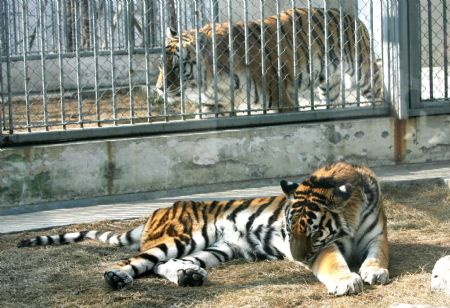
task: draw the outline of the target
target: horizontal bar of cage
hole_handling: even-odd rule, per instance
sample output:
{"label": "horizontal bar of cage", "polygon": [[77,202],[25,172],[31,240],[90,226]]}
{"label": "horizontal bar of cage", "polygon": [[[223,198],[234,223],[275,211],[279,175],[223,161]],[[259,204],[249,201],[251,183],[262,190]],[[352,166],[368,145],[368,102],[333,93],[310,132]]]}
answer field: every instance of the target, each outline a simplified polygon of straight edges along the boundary
{"label": "horizontal bar of cage", "polygon": [[433,104],[433,106],[428,106],[418,107],[409,110],[408,114],[413,117],[416,116],[429,116],[433,115],[450,114],[450,106],[447,100],[447,105],[439,105]]}
{"label": "horizontal bar of cage", "polygon": [[130,125],[131,124],[111,127],[100,127],[68,130],[66,131],[55,131],[24,133],[17,133],[1,136],[0,145],[3,146],[23,144],[37,144],[57,142],[119,137],[126,137],[173,133],[185,133],[189,132],[240,128],[284,124],[294,124],[318,121],[336,120],[365,117],[363,118],[387,116],[390,114],[390,109],[387,105],[380,107],[362,107],[327,110],[321,110],[275,114],[256,115],[237,117],[225,117],[196,120],[184,120],[168,122],[138,124]]}
{"label": "horizontal bar of cage", "polygon": [[410,109],[417,109],[431,107],[429,108],[440,107],[446,107],[446,106],[450,107],[450,99],[448,98],[432,98],[428,99],[424,99],[420,100],[415,106]]}
{"label": "horizontal bar of cage", "polygon": [[[59,89],[51,90],[46,91],[50,98],[54,99],[67,98],[78,99],[77,89],[76,85],[72,87],[64,87],[64,95],[62,96],[60,95],[61,93]],[[20,99],[24,99],[26,95],[33,96],[34,99],[42,99],[42,89],[38,90],[30,90],[26,92],[20,91],[11,91],[11,101],[14,102]],[[117,81],[114,85],[115,92],[125,91],[129,91],[129,86],[128,81],[119,83]],[[96,90],[95,86],[85,86],[80,93],[82,98],[86,95],[88,95],[92,93],[95,94]],[[103,86],[98,86],[98,91],[102,94],[112,93],[112,89],[113,89],[111,85],[107,85]],[[133,85],[133,89],[139,88],[148,86],[144,83],[137,83]],[[151,88],[153,91],[157,91],[152,85]],[[7,101],[7,99],[4,100]]]}
{"label": "horizontal bar of cage", "polygon": [[[25,57],[28,61],[39,60],[41,59],[41,54],[31,54],[24,57],[23,55],[13,55],[8,57],[6,56],[0,56],[0,62],[8,62],[6,61],[14,62],[23,61]],[[61,56],[63,58],[76,58],[76,53],[75,51],[59,53],[55,52],[47,51],[44,55],[45,60],[57,59]],[[97,56],[111,56],[111,54],[115,55],[128,55],[128,49],[116,49],[112,51],[110,50],[102,50],[97,52]],[[94,51],[80,51],[79,54],[80,57],[94,57]],[[159,54],[162,52],[162,48],[158,47],[159,48],[149,48],[148,51],[149,54]],[[145,48],[133,48],[133,54],[145,54]]]}

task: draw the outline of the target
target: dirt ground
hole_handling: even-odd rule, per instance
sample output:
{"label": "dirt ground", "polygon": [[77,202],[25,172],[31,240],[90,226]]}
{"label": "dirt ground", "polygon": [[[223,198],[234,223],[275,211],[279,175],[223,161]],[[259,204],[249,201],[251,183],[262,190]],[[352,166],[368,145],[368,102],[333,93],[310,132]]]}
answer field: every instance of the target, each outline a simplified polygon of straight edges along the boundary
{"label": "dirt ground", "polygon": [[387,211],[389,236],[391,244],[390,284],[374,287],[366,286],[362,294],[346,297],[337,297],[327,294],[326,290],[311,273],[293,262],[277,261],[252,263],[240,261],[234,261],[209,270],[209,282],[205,286],[193,288],[178,287],[158,277],[145,277],[138,280],[129,290],[113,291],[107,287],[102,278],[104,270],[115,261],[129,256],[132,252],[123,249],[90,242],[70,245],[19,249],[15,247],[19,240],[37,235],[87,229],[108,229],[125,230],[146,220],[105,221],[92,224],[76,225],[37,232],[25,232],[0,236],[0,307],[7,307],[89,307],[135,307],[139,306],[152,307],[348,307],[387,307],[403,303],[450,307],[450,296],[429,291],[431,271],[437,259],[450,253],[450,190],[444,187],[417,187],[409,189],[384,190]]}

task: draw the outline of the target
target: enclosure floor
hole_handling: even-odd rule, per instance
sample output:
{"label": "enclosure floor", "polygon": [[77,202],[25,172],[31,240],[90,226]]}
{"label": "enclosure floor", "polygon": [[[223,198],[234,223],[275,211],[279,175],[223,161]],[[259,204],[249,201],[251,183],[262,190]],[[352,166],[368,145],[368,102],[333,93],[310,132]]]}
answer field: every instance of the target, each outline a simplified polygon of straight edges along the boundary
{"label": "enclosure floor", "polygon": [[[6,233],[47,228],[58,226],[91,222],[103,220],[112,220],[127,219],[147,216],[158,208],[170,206],[174,201],[182,199],[203,200],[223,200],[277,195],[281,193],[279,185],[279,179],[250,181],[222,184],[207,185],[200,187],[179,189],[168,191],[123,195],[90,199],[33,205],[26,213],[27,207],[22,207],[15,212],[7,213],[7,215],[0,215],[0,233]],[[414,185],[432,184],[433,180],[440,185],[446,185],[450,187],[450,161],[436,162],[380,167],[374,169],[379,178],[383,189],[406,189],[414,191]],[[303,176],[288,179],[298,182],[302,180]]]}

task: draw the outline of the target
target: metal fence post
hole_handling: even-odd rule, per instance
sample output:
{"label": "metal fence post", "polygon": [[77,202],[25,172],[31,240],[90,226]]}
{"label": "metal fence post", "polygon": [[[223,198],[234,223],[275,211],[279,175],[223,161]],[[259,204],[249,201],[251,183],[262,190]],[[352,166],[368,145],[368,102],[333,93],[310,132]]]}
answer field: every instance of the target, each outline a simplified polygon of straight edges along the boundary
{"label": "metal fence post", "polygon": [[420,0],[415,0],[413,1],[408,1],[408,20],[409,36],[408,34],[409,45],[404,46],[409,50],[409,56],[411,60],[409,64],[410,83],[409,84],[409,95],[410,103],[409,108],[412,109],[416,108],[420,104],[421,96],[421,42],[420,35],[421,37],[420,12]]}
{"label": "metal fence post", "polygon": [[[415,0],[410,1],[404,0],[383,0],[383,22],[386,26],[383,30],[383,41],[384,65],[385,81],[386,99],[391,104],[392,110],[397,119],[404,120],[408,118],[411,99],[416,99],[417,93],[411,86],[412,77],[411,73],[416,67],[420,69],[420,61],[418,62],[416,57],[413,57],[412,52],[420,53],[419,45],[413,46],[410,39],[419,35],[418,20],[417,12],[419,1]],[[420,82],[420,77],[413,82]]]}

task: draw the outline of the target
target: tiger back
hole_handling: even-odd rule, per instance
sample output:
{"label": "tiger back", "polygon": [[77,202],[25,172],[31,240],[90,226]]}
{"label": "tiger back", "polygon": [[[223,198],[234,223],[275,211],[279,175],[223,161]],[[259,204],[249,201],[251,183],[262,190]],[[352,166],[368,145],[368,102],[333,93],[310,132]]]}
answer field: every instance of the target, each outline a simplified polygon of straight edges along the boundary
{"label": "tiger back", "polygon": [[[201,102],[201,112],[205,113],[232,114],[237,111],[258,110],[289,111],[298,109],[297,91],[301,94],[312,89],[318,97],[322,105],[331,108],[338,106],[342,97],[341,84],[342,73],[351,76],[353,86],[359,85],[360,94],[366,101],[379,100],[382,95],[382,82],[380,68],[376,62],[371,62],[371,46],[369,33],[364,24],[349,14],[340,15],[339,10],[314,8],[310,12],[302,7],[280,12],[279,19],[281,35],[277,33],[277,16],[271,16],[261,20],[250,21],[246,25],[241,21],[231,25],[227,23],[208,24],[199,29],[198,38],[195,30],[189,30],[182,33],[181,37],[174,31],[167,31],[167,44],[165,48],[165,64],[161,65],[156,87],[162,96],[165,89],[171,102],[180,99],[182,79],[185,98],[194,102]],[[233,43],[229,45],[229,31],[232,31]],[[230,90],[234,101],[231,106]],[[261,50],[262,40],[265,47]],[[345,42],[341,43],[341,38],[345,38]],[[278,55],[278,48],[283,51]],[[307,27],[311,20],[311,28]],[[279,68],[278,56],[281,64]],[[182,47],[180,51],[180,38]]]}

